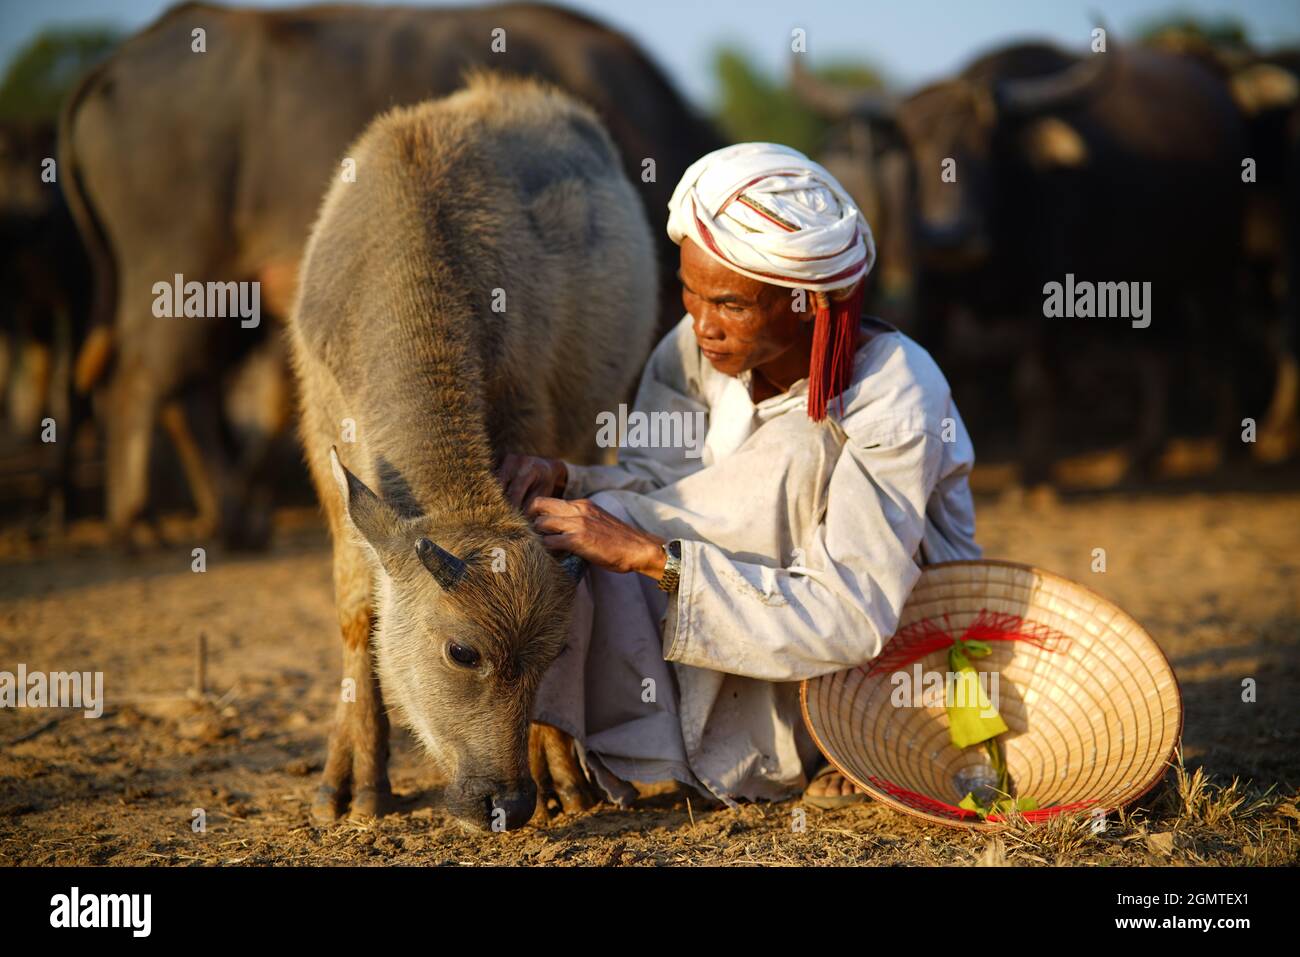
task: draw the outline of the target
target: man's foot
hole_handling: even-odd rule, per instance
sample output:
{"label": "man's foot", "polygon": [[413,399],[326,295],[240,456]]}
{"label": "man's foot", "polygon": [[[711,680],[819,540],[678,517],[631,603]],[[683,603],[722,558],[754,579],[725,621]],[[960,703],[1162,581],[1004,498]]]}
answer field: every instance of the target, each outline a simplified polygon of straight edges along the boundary
{"label": "man's foot", "polygon": [[866,799],[866,794],[828,762],[818,770],[805,790],[802,798],[803,802],[822,809],[834,809],[862,802]]}

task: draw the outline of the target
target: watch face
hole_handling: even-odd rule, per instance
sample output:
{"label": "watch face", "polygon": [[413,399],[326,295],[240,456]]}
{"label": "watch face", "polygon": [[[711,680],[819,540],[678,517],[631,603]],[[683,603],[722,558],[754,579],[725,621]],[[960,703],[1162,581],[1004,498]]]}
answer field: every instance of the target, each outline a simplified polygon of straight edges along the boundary
{"label": "watch face", "polygon": [[666,544],[666,548],[667,552],[672,558],[680,560],[681,556],[681,544],[680,540],[673,540]]}

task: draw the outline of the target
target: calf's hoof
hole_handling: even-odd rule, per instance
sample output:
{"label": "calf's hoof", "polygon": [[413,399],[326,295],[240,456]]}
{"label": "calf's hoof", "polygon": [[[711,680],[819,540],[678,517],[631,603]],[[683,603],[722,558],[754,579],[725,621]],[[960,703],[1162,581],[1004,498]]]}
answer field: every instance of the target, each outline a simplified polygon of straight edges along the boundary
{"label": "calf's hoof", "polygon": [[311,815],[313,819],[321,823],[332,823],[341,818],[348,804],[348,796],[346,792],[341,792],[339,788],[328,784],[320,784],[316,790],[311,807]]}
{"label": "calf's hoof", "polygon": [[364,821],[373,820],[381,817],[389,811],[391,804],[391,794],[387,789],[366,787],[358,790],[352,797],[349,818],[354,821]]}

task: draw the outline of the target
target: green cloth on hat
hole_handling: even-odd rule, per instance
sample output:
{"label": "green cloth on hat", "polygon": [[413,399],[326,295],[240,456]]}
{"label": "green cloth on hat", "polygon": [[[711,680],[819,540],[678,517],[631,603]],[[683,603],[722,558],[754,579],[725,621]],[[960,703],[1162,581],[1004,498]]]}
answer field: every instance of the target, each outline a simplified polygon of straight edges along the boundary
{"label": "green cloth on hat", "polygon": [[990,739],[1007,731],[1008,727],[993,707],[979,681],[979,677],[969,658],[985,657],[991,653],[989,645],[985,642],[956,640],[949,651],[949,667],[956,677],[947,690],[947,708],[951,741],[957,748],[964,748]]}

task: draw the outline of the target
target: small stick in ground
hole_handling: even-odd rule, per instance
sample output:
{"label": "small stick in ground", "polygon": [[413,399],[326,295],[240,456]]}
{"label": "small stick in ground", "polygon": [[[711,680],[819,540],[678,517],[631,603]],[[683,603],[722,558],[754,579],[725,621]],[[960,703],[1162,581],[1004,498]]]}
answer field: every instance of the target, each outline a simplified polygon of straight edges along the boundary
{"label": "small stick in ground", "polygon": [[194,684],[191,690],[193,696],[202,700],[206,694],[206,663],[207,645],[205,632],[200,632],[197,637],[194,679]]}

